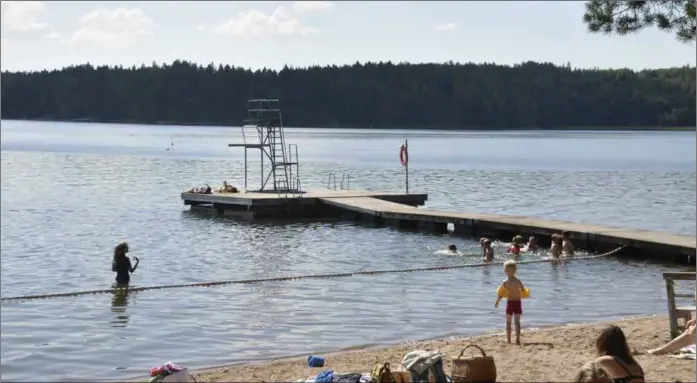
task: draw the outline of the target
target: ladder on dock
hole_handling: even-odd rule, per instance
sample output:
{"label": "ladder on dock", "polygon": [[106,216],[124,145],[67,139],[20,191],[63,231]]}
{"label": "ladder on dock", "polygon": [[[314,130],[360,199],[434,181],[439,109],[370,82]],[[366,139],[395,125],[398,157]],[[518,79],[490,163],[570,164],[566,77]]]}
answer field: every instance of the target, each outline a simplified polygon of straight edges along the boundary
{"label": "ladder on dock", "polygon": [[[258,136],[259,143],[251,144],[246,142],[242,144],[229,144],[228,147],[245,147],[245,188],[246,186],[247,162],[247,149],[260,149],[262,153],[260,166],[261,172],[261,183],[259,192],[293,193],[292,194],[300,193],[298,145],[290,144],[286,145],[283,128],[282,116],[279,99],[252,99],[248,101],[247,119],[244,126],[251,126],[255,128]],[[268,160],[267,173],[264,173],[266,160]]]}

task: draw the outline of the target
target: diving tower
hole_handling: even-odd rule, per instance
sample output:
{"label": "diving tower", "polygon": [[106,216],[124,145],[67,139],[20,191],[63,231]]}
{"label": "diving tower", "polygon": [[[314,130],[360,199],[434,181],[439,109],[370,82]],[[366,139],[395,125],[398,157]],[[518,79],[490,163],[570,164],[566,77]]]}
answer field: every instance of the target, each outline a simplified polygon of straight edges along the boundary
{"label": "diving tower", "polygon": [[[300,193],[301,189],[299,177],[298,145],[292,144],[286,145],[283,128],[282,116],[279,99],[249,99],[247,107],[247,118],[242,129],[244,143],[228,144],[229,147],[244,148],[244,186],[247,190],[248,158],[248,149],[256,149],[260,150],[260,188],[254,192]],[[244,129],[253,129],[257,135],[256,142],[247,142],[247,137]]]}

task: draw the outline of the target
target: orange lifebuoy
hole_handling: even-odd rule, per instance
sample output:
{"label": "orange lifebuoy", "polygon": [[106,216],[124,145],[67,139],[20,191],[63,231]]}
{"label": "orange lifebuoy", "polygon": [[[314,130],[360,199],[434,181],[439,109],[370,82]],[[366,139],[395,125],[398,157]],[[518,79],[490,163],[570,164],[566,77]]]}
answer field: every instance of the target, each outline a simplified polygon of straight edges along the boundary
{"label": "orange lifebuoy", "polygon": [[405,167],[408,163],[409,158],[408,154],[408,150],[406,146],[405,145],[401,145],[400,150],[400,156],[399,156],[401,164]]}

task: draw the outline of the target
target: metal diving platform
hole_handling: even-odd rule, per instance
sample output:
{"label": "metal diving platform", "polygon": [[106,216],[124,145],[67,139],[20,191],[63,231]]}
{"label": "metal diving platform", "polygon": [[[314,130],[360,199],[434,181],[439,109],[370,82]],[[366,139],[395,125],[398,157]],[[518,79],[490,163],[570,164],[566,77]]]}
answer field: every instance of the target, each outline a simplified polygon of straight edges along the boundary
{"label": "metal diving platform", "polygon": [[[282,116],[279,99],[249,99],[248,104],[247,119],[242,127],[243,143],[230,143],[227,147],[244,148],[244,188],[248,191],[248,149],[260,150],[260,188],[252,191],[260,193],[267,192],[298,194],[302,193],[299,175],[299,169],[298,148],[296,144],[286,144],[283,128]],[[255,131],[250,137],[250,143],[245,132],[248,128]],[[256,139],[252,138],[256,134]]]}

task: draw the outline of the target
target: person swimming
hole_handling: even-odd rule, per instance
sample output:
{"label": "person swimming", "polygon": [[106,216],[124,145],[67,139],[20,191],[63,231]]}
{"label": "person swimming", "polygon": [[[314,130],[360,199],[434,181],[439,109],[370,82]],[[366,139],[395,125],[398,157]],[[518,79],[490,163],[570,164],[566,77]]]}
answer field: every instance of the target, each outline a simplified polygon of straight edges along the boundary
{"label": "person swimming", "polygon": [[523,237],[519,235],[517,235],[512,239],[512,243],[510,247],[508,248],[507,253],[511,254],[517,259],[519,256],[522,249],[521,246],[523,242]]}
{"label": "person swimming", "polygon": [[455,244],[450,244],[448,247],[448,249],[450,252],[457,253],[457,248]]}
{"label": "person swimming", "polygon": [[485,263],[486,262],[490,262],[494,260],[494,251],[491,245],[492,244],[490,239],[486,238],[481,238],[480,241],[480,245],[482,248],[482,255]]}
{"label": "person swimming", "polygon": [[538,248],[536,238],[535,236],[530,236],[528,242],[524,248],[523,249],[524,252],[534,252],[538,250]]}
{"label": "person swimming", "polygon": [[134,273],[137,268],[140,260],[136,256],[132,257],[136,260],[136,265],[132,267],[130,259],[126,255],[129,251],[129,247],[128,243],[124,241],[115,246],[112,264],[112,271],[117,273],[116,278],[116,282],[118,286],[128,285],[130,280],[130,273]]}
{"label": "person swimming", "polygon": [[558,260],[560,256],[562,251],[562,237],[558,234],[552,234],[551,239],[552,244],[549,251],[549,255],[553,258]]}
{"label": "person swimming", "polygon": [[572,242],[571,243],[570,233],[567,231],[563,231],[561,235],[562,241],[562,252],[567,256],[573,256],[574,254],[575,248]]}

